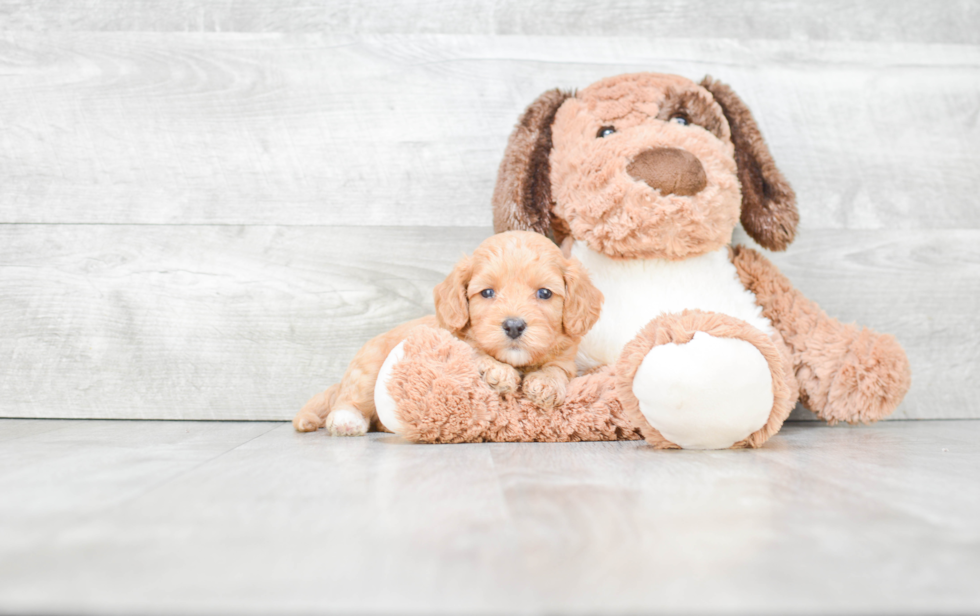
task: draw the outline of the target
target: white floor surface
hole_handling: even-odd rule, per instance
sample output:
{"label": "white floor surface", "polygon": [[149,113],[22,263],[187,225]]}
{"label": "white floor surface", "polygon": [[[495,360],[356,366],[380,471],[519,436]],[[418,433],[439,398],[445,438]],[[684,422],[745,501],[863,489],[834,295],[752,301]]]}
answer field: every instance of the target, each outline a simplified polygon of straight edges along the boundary
{"label": "white floor surface", "polygon": [[964,613],[980,611],[980,421],[905,421],[858,427],[790,423],[760,451],[661,452],[639,443],[412,445],[382,433],[354,439],[295,433],[286,423],[45,420],[0,420],[0,613],[178,614],[304,613]]}

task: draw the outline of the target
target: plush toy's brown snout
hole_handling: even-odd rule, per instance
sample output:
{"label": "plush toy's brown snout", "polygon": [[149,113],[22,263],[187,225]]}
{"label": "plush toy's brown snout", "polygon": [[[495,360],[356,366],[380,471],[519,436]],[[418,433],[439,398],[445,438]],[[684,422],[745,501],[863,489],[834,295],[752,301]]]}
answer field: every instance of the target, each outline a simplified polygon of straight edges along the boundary
{"label": "plush toy's brown snout", "polygon": [[699,84],[678,76],[639,72],[605,79],[575,93],[554,90],[546,92],[527,108],[511,136],[500,168],[493,198],[495,231],[519,229],[538,231],[561,242],[569,236],[613,258],[650,258],[683,259],[717,249],[728,243],[739,219],[748,234],[766,249],[782,250],[794,239],[798,218],[793,191],[776,166],[748,108],[729,87],[708,77]]}
{"label": "plush toy's brown snout", "polygon": [[627,173],[632,177],[644,182],[664,195],[672,194],[690,196],[698,193],[707,186],[707,178],[704,168],[699,159],[688,151],[679,148],[659,147],[646,150],[637,155],[627,167]]}

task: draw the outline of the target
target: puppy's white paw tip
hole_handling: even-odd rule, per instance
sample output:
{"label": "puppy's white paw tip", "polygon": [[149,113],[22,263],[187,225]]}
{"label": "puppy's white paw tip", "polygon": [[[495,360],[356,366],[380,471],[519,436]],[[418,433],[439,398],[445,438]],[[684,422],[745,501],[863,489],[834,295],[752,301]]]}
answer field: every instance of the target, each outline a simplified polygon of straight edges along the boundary
{"label": "puppy's white paw tip", "polygon": [[365,434],[369,427],[369,422],[357,411],[350,409],[336,409],[330,413],[326,421],[326,427],[332,436],[361,436]]}

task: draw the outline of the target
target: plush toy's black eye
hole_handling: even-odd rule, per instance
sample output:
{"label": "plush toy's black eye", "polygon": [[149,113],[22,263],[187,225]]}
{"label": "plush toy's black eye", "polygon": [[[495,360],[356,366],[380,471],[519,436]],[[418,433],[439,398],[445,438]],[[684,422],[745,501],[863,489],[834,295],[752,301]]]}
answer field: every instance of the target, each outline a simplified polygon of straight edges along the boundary
{"label": "plush toy's black eye", "polygon": [[481,296],[484,298],[493,298],[494,296],[494,290],[492,289],[486,289],[481,292]]}
{"label": "plush toy's black eye", "polygon": [[675,123],[682,125],[687,125],[690,123],[688,118],[683,115],[675,115],[670,118],[669,121]]}
{"label": "plush toy's black eye", "polygon": [[537,291],[537,296],[539,299],[546,300],[551,298],[553,294],[550,290],[546,288],[542,288]]}
{"label": "plush toy's black eye", "polygon": [[597,138],[604,138],[610,136],[616,132],[615,128],[611,126],[603,126],[598,130],[597,134]]}

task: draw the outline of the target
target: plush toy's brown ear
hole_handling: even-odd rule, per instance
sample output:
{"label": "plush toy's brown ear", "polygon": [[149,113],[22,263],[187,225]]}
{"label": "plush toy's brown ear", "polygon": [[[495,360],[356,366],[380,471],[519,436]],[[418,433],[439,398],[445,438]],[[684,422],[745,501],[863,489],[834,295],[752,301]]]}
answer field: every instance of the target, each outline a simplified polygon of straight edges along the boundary
{"label": "plush toy's brown ear", "polygon": [[564,270],[564,278],[566,289],[566,294],[563,307],[563,328],[568,335],[578,338],[584,336],[599,319],[604,297],[600,290],[594,286],[580,262],[575,259],[567,259]]}
{"label": "plush toy's brown ear", "polygon": [[558,109],[572,94],[555,89],[539,96],[525,111],[511,134],[500,166],[493,196],[494,228],[497,233],[510,230],[527,230],[553,236],[551,217],[552,204],[549,155],[552,148],[552,136],[551,127]]}
{"label": "plush toy's brown ear", "polygon": [[750,111],[744,103],[729,86],[706,76],[700,85],[709,91],[722,109],[730,126],[742,196],[741,222],[747,233],[762,246],[770,250],[783,250],[793,241],[799,219],[794,191],[777,167]]}
{"label": "plush toy's brown ear", "polygon": [[467,289],[472,273],[472,257],[465,257],[454,268],[444,281],[435,286],[433,293],[434,302],[437,321],[441,327],[454,332],[458,332],[465,328],[469,321]]}

